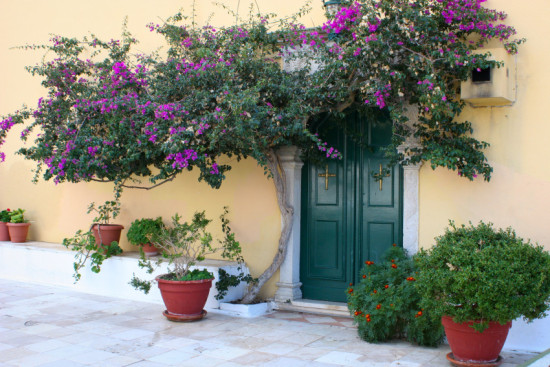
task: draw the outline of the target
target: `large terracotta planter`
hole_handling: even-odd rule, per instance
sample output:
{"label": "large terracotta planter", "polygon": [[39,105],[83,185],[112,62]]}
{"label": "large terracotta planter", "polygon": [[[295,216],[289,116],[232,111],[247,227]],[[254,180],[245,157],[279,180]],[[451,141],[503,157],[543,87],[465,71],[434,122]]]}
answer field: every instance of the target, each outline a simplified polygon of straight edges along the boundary
{"label": "large terracotta planter", "polygon": [[21,243],[26,242],[26,238],[28,233],[29,228],[31,224],[29,223],[6,223],[7,226],[9,231],[9,236],[11,240],[11,242],[17,243]]}
{"label": "large terracotta planter", "polygon": [[110,245],[114,241],[120,244],[121,231],[125,228],[121,225],[113,224],[96,224],[92,226],[92,231],[96,241],[96,244],[106,246]]}
{"label": "large terracotta planter", "polygon": [[511,326],[511,321],[503,325],[496,322],[490,322],[488,328],[481,333],[470,327],[476,321],[471,321],[459,324],[454,322],[450,316],[443,316],[442,321],[448,341],[452,351],[452,356],[447,358],[455,364],[464,366],[484,364],[488,366],[500,364],[501,360],[499,354],[504,344]]}
{"label": "large terracotta planter", "polygon": [[208,297],[209,291],[212,285],[213,278],[209,279],[188,281],[174,281],[161,279],[160,276],[156,278],[166,309],[164,314],[170,321],[192,321],[202,319],[207,312],[203,309]]}
{"label": "large terracotta planter", "polygon": [[0,241],[10,241],[9,231],[7,226],[7,222],[0,222]]}

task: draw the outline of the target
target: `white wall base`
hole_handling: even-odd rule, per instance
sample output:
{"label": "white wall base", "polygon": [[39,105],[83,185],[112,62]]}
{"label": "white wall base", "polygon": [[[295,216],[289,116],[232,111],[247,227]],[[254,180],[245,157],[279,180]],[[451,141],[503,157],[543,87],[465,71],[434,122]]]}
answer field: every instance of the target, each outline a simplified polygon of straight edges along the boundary
{"label": "white wall base", "polygon": [[535,320],[531,323],[527,323],[521,319],[514,320],[506,341],[504,345],[504,349],[511,350],[517,350],[541,353],[550,347],[550,315],[544,318]]}
{"label": "white wall base", "polygon": [[[158,287],[152,287],[150,294],[146,295],[127,284],[134,273],[141,278],[151,279],[155,276],[166,272],[165,268],[152,275],[139,268],[136,254],[129,254],[112,258],[105,261],[99,274],[92,273],[89,268],[83,269],[81,280],[75,284],[72,277],[74,253],[57,244],[31,242],[20,244],[13,244],[9,242],[0,242],[0,278],[65,287],[88,293],[112,297],[159,304],[159,312],[164,308]],[[528,324],[522,320],[514,321],[504,348],[508,350],[515,350],[537,352],[542,352],[550,347],[550,316]],[[272,303],[267,303],[255,305],[236,305],[228,303],[223,304],[214,298],[217,292],[213,284],[205,309],[210,312],[219,312],[238,317],[255,317],[272,310]],[[207,260],[198,266],[205,267],[214,274],[216,282],[218,275],[218,268],[222,267],[231,274],[237,274],[237,265],[231,262],[215,260]],[[230,302],[242,298],[246,286],[242,283],[239,287],[231,288],[222,302]]]}
{"label": "white wall base", "polygon": [[274,306],[272,302],[266,302],[255,304],[235,304],[222,302],[220,305],[220,311],[227,315],[246,318],[252,318],[268,314],[273,312]]}
{"label": "white wall base", "polygon": [[[34,242],[15,244],[8,242],[0,242],[0,278],[65,287],[88,293],[112,297],[160,304],[159,310],[164,306],[158,287],[153,286],[148,295],[135,289],[128,283],[134,273],[142,279],[152,279],[156,276],[166,272],[166,266],[160,268],[153,274],[148,274],[142,269],[138,267],[138,254],[127,254],[110,258],[104,262],[100,273],[96,274],[90,271],[89,267],[83,269],[80,281],[75,284],[73,277],[73,269],[74,253],[57,244]],[[206,268],[216,276],[205,307],[208,312],[219,310],[220,302],[214,298],[218,294],[214,284],[218,278],[218,270],[221,266],[230,274],[238,274],[236,263],[218,260],[207,260],[198,264],[198,268]],[[245,283],[230,289],[222,301],[229,302],[242,298],[245,288]]]}

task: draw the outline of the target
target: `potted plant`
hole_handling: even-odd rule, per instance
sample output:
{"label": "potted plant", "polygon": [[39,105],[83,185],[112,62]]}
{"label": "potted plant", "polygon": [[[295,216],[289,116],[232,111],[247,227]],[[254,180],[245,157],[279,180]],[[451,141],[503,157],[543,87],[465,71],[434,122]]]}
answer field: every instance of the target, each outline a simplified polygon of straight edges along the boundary
{"label": "potted plant", "polygon": [[0,241],[10,241],[9,233],[7,225],[8,222],[10,222],[10,208],[0,211]]}
{"label": "potted plant", "polygon": [[26,241],[26,239],[30,225],[30,224],[24,217],[24,212],[26,211],[20,208],[10,212],[10,221],[6,224],[8,228],[10,240],[15,243],[21,243]]}
{"label": "potted plant", "polygon": [[118,224],[111,224],[109,220],[116,218],[120,212],[120,203],[117,201],[107,201],[103,204],[96,207],[96,203],[91,203],[88,209],[87,213],[96,212],[98,216],[94,218],[91,229],[96,241],[96,244],[100,245],[107,246],[116,241],[117,245],[120,242],[121,232],[124,227]]}
{"label": "potted plant", "polygon": [[127,233],[127,238],[130,243],[137,246],[141,246],[142,249],[146,256],[158,255],[158,250],[155,246],[151,244],[151,240],[157,235],[164,226],[161,216],[155,219],[146,218],[134,220],[130,226]]}
{"label": "potted plant", "polygon": [[[234,240],[234,235],[226,230],[224,240],[218,240],[220,246],[212,246],[212,234],[205,229],[212,220],[206,218],[204,211],[195,213],[190,223],[186,222],[181,223],[181,217],[177,214],[173,215],[171,226],[162,227],[158,233],[151,242],[160,250],[161,258],[154,264],[142,253],[140,266],[147,269],[148,273],[152,273],[156,267],[164,260],[169,263],[169,270],[167,274],[160,275],[153,280],[141,280],[134,275],[130,283],[136,288],[148,293],[153,282],[157,282],[166,308],[163,314],[171,321],[192,321],[202,319],[206,314],[204,307],[214,278],[213,274],[205,269],[191,269],[199,262],[205,259],[206,255],[211,254],[221,249],[225,251],[232,251],[240,244]],[[225,217],[227,209],[221,217],[223,226],[226,222]]]}
{"label": "potted plant", "polygon": [[512,228],[495,230],[491,223],[457,227],[454,223],[450,221],[450,227],[443,236],[436,238],[436,245],[428,251],[422,251],[415,257],[419,271],[416,285],[422,297],[421,306],[441,316],[446,335],[452,351],[447,357],[452,363],[459,365],[470,365],[482,363],[486,365],[498,365],[501,361],[500,353],[511,325],[511,321],[521,316],[528,321],[545,316],[550,304],[550,254],[541,247],[517,237]]}

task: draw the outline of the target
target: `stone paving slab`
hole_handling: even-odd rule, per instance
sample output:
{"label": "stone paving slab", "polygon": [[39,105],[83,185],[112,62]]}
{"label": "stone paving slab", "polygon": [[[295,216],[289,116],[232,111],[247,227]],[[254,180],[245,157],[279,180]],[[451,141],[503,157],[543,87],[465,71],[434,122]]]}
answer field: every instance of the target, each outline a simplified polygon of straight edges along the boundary
{"label": "stone paving slab", "polygon": [[[165,320],[160,305],[98,296],[66,289],[0,279],[0,366],[32,367],[99,366],[164,367],[168,366],[233,367],[252,366],[317,367],[344,366],[407,367],[450,366],[445,357],[450,349],[445,345],[435,348],[418,347],[402,341],[379,344],[370,344],[360,340],[350,319],[290,312],[276,312],[270,315],[251,319],[237,318],[211,312],[202,321],[191,323],[176,323]],[[531,359],[536,354],[513,351],[503,351],[504,367],[516,366]]]}

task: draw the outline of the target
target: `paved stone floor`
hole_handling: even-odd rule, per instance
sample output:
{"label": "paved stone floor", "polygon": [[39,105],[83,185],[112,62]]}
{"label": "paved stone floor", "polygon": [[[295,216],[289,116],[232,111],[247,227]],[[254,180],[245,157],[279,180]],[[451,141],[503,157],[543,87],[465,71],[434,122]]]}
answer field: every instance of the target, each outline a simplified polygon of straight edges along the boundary
{"label": "paved stone floor", "polygon": [[[444,357],[449,351],[448,345],[435,349],[413,346],[405,342],[394,342],[375,345],[360,341],[350,319],[289,312],[276,312],[268,316],[251,319],[236,318],[210,312],[201,322],[187,323],[168,322],[161,314],[162,306],[158,305],[97,296],[54,287],[49,287],[0,279],[0,366],[130,366],[134,367],[173,366],[228,367],[251,366],[319,366],[400,366],[404,367],[437,366],[450,366]],[[513,366],[531,359],[534,354],[503,351],[504,367]]]}

